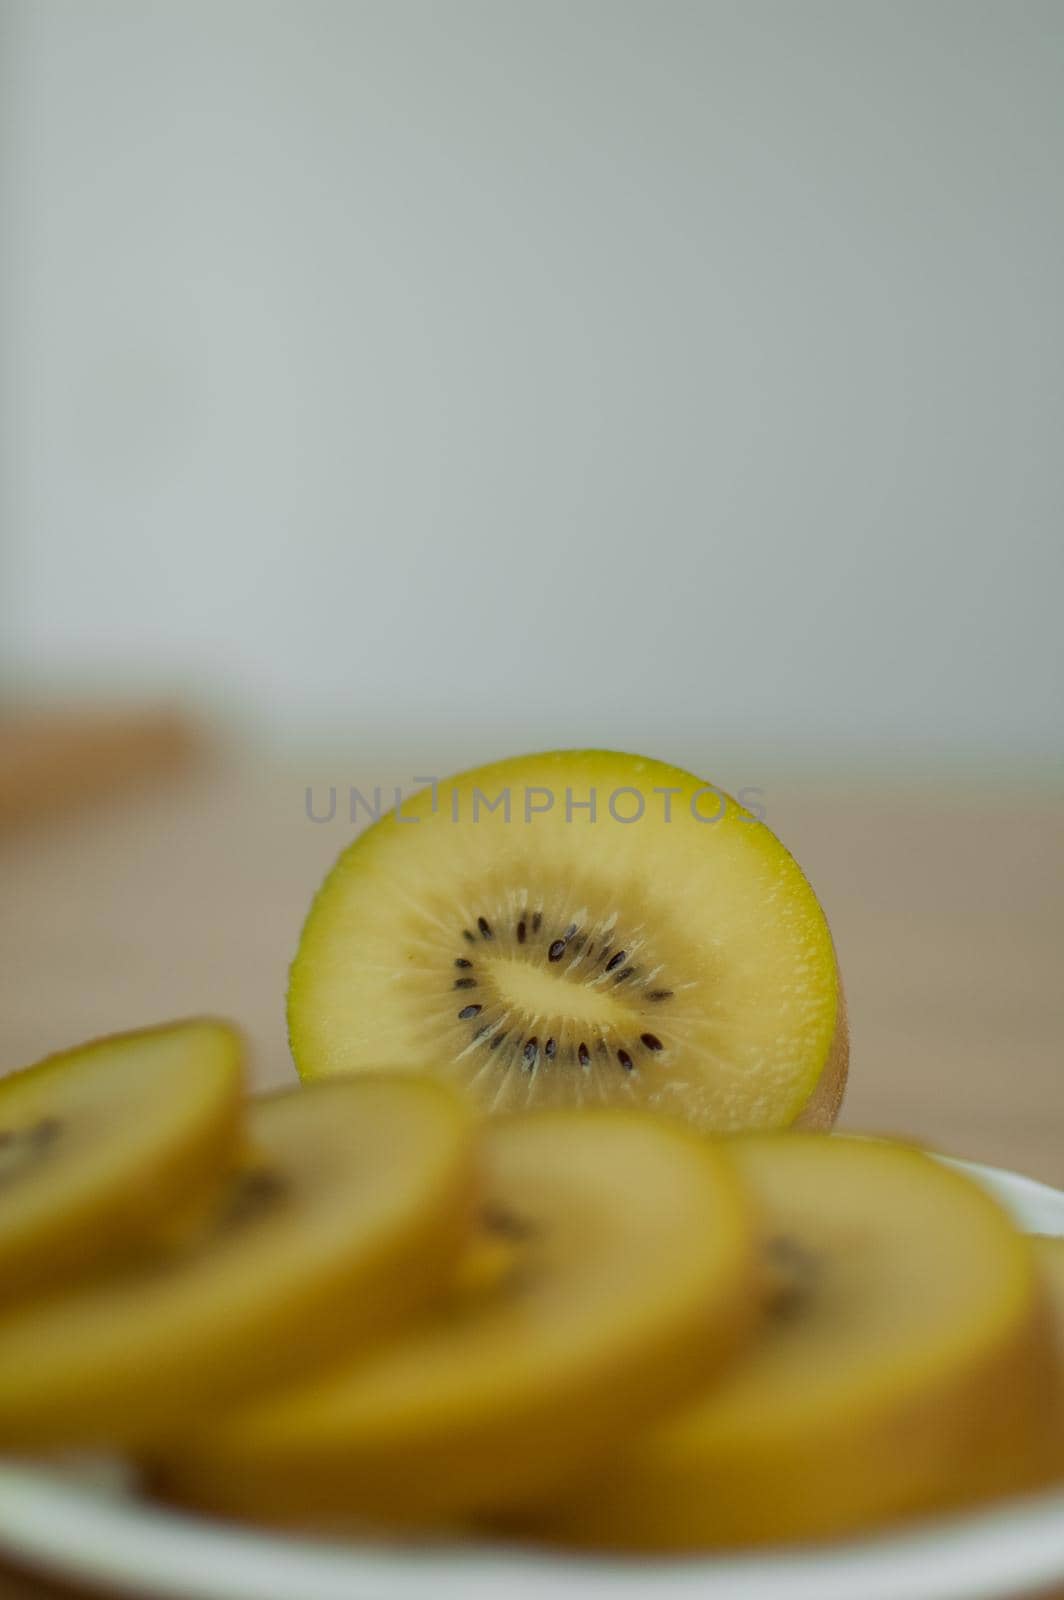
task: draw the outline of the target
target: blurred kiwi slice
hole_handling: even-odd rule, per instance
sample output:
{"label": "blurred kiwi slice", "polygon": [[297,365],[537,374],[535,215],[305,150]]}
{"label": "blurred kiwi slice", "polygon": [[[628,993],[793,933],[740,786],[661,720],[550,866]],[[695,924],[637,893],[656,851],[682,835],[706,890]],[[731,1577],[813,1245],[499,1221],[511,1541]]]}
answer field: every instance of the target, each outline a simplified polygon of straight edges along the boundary
{"label": "blurred kiwi slice", "polygon": [[472,1119],[459,1098],[436,1082],[392,1076],[366,1077],[254,1099],[247,1109],[248,1157],[202,1226],[178,1245],[142,1258],[133,1267],[14,1310],[0,1321],[0,1446],[17,1449],[133,1445],[190,1425],[203,1410],[351,1350],[390,1327],[449,1278],[471,1227],[476,1181]]}
{"label": "blurred kiwi slice", "polygon": [[0,1306],[121,1258],[204,1200],[232,1161],[239,1130],[243,1049],[237,1032],[222,1022],[198,1019],[98,1039],[62,1052],[0,1080]]}
{"label": "blurred kiwi slice", "polygon": [[878,1141],[791,1133],[731,1140],[734,1161],[761,1207],[768,1258],[767,1316],[760,1334],[703,1397],[612,1459],[607,1469],[570,1493],[538,1524],[541,1535],[589,1546],[648,1551],[681,1551],[826,1538],[1028,1487],[1044,1449],[1046,1408],[1053,1389],[1053,1352],[1032,1248],[997,1204],[967,1177],[913,1148]]}
{"label": "blurred kiwi slice", "polygon": [[617,1109],[535,1112],[485,1123],[482,1235],[489,1245],[447,1298],[367,1356],[291,1390],[254,1401],[188,1440],[159,1479],[168,1492],[189,1503],[236,1515],[300,1523],[439,1524],[521,1503],[575,1477],[696,1387],[730,1355],[756,1314],[757,1260],[753,1219],[745,1194],[725,1152],[669,1120]]}
{"label": "blurred kiwi slice", "polygon": [[636,756],[589,749],[515,758],[425,788],[363,833],[341,856],[313,902],[292,968],[288,1006],[291,1047],[301,1075],[309,1080],[373,1066],[431,1069],[491,1112],[604,1103],[662,1109],[717,1131],[832,1124],[842,1096],[849,1057],[846,1015],[832,940],[820,904],[794,860],[766,826],[722,792],[677,768]]}

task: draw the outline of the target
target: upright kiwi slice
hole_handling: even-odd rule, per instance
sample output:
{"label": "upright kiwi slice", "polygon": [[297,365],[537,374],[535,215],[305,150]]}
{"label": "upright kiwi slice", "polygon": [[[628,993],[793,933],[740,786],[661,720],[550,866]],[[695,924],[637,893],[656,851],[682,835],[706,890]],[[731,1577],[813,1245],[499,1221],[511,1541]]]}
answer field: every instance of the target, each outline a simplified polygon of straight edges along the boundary
{"label": "upright kiwi slice", "polygon": [[201,1411],[267,1383],[303,1372],[316,1361],[355,1350],[448,1280],[472,1222],[475,1193],[473,1121],[460,1099],[435,1082],[392,1076],[339,1082],[252,1100],[247,1118],[251,1157],[200,1231],[118,1273],[14,1310],[0,1321],[0,1445],[17,1448],[138,1444],[178,1425],[187,1428]]}
{"label": "upright kiwi slice", "polygon": [[570,751],[503,761],[424,790],[371,827],[343,853],[312,905],[291,972],[289,1022],[292,1053],[305,1079],[391,1065],[436,1071],[491,1110],[613,1102],[664,1109],[718,1131],[832,1123],[842,1094],[848,1058],[848,1035],[833,945],[823,914],[798,865],[768,829],[732,800],[683,771],[644,758],[601,751]]}
{"label": "upright kiwi slice", "polygon": [[0,1304],[120,1257],[205,1196],[231,1161],[238,1134],[243,1051],[237,1034],[221,1022],[195,1020],[99,1039],[61,1053],[0,1080]]}
{"label": "upright kiwi slice", "polygon": [[168,1472],[168,1487],[184,1499],[227,1512],[284,1520],[436,1521],[515,1504],[586,1472],[588,1461],[606,1456],[632,1429],[660,1415],[715,1370],[746,1329],[756,1308],[757,1262],[752,1213],[725,1152],[668,1120],[615,1109],[551,1110],[490,1122],[484,1137],[484,1229],[510,1250],[509,1261],[462,1279],[452,1294],[366,1357],[291,1391],[253,1402],[189,1439]]}
{"label": "upright kiwi slice", "polygon": [[733,1158],[761,1205],[772,1270],[769,1315],[759,1336],[704,1397],[612,1459],[606,1471],[567,1495],[544,1525],[548,1532],[588,1545],[669,1551],[830,1537],[1028,1486],[1044,1449],[1045,1413],[1053,1382],[1052,1345],[1032,1249],[993,1200],[968,1179],[917,1150],[884,1142],[791,1133],[731,1140]]}

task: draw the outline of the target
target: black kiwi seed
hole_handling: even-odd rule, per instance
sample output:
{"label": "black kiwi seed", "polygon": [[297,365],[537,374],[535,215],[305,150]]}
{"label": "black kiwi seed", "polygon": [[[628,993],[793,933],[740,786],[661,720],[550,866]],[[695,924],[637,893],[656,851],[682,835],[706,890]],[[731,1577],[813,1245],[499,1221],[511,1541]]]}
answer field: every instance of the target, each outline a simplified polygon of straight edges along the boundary
{"label": "black kiwi seed", "polygon": [[454,964],[456,967],[466,969],[473,967],[473,962],[465,958],[455,958]]}
{"label": "black kiwi seed", "polygon": [[482,938],[486,940],[491,940],[494,936],[490,925],[485,917],[479,916],[477,920],[477,924]]}
{"label": "black kiwi seed", "polygon": [[287,1182],[280,1173],[265,1168],[261,1169],[251,1169],[239,1175],[227,1197],[218,1225],[223,1228],[235,1227],[251,1221],[283,1196],[287,1190]]}
{"label": "black kiwi seed", "polygon": [[655,1035],[647,1031],[640,1035],[642,1043],[647,1049],[655,1052],[660,1051],[663,1047],[661,1040]]}
{"label": "black kiwi seed", "polygon": [[618,1061],[624,1070],[630,1072],[634,1069],[632,1059],[627,1050],[621,1049],[618,1052]]}
{"label": "black kiwi seed", "polygon": [[666,989],[657,989],[648,992],[647,998],[653,1002],[660,1002],[672,998],[673,991]]}
{"label": "black kiwi seed", "polygon": [[590,1056],[587,1045],[583,1042],[579,1045],[578,1054],[578,1059],[581,1066],[585,1067],[589,1064]]}
{"label": "black kiwi seed", "polygon": [[17,1176],[24,1163],[29,1163],[41,1156],[62,1132],[63,1125],[59,1117],[49,1116],[30,1126],[12,1130],[0,1130],[0,1150],[5,1158],[0,1169],[0,1185],[13,1175]]}
{"label": "black kiwi seed", "polygon": [[538,1040],[534,1035],[526,1042],[523,1053],[525,1064],[530,1068],[534,1065],[538,1055]]}
{"label": "black kiwi seed", "polygon": [[550,946],[548,952],[548,957],[549,961],[556,962],[560,960],[565,953],[566,947],[566,941],[563,939],[556,939]]}
{"label": "black kiwi seed", "polygon": [[533,933],[538,933],[540,929],[542,920],[541,913],[538,911],[534,913],[532,921],[532,927]]}
{"label": "black kiwi seed", "polygon": [[490,1048],[494,1050],[500,1047],[507,1038],[507,1033],[497,1033],[490,1039]]}
{"label": "black kiwi seed", "polygon": [[517,925],[516,932],[517,940],[519,944],[524,944],[526,937],[526,924],[524,920],[520,920]]}
{"label": "black kiwi seed", "polygon": [[4,1148],[19,1141],[33,1148],[41,1148],[51,1143],[61,1133],[62,1123],[58,1117],[49,1116],[28,1127],[18,1130],[0,1129],[0,1148]]}
{"label": "black kiwi seed", "polygon": [[535,1225],[500,1207],[488,1206],[481,1211],[481,1223],[489,1233],[508,1238],[518,1239],[525,1238],[536,1231]]}
{"label": "black kiwi seed", "polygon": [[547,1039],[545,1046],[545,1053],[548,1059],[553,1060],[555,1056],[557,1047],[555,1038],[551,1037]]}
{"label": "black kiwi seed", "polygon": [[467,941],[472,943],[475,942],[475,935],[469,930],[463,930],[463,936]]}
{"label": "black kiwi seed", "polygon": [[454,980],[453,988],[457,990],[463,990],[472,988],[477,986],[477,982],[474,978],[465,977]]}
{"label": "black kiwi seed", "polygon": [[819,1276],[820,1263],[818,1258],[793,1239],[786,1236],[774,1236],[766,1241],[768,1261],[775,1281],[770,1284],[769,1309],[775,1315],[788,1317],[799,1309]]}
{"label": "black kiwi seed", "polygon": [[466,1021],[480,1014],[483,1008],[480,1004],[471,1004],[464,1007],[459,1011],[458,1016],[459,1020]]}
{"label": "black kiwi seed", "polygon": [[618,973],[614,981],[616,985],[624,981],[632,975],[635,969],[631,966],[627,966]]}
{"label": "black kiwi seed", "polygon": [[606,965],[606,972],[611,971],[624,962],[626,955],[626,950],[620,950],[612,956]]}

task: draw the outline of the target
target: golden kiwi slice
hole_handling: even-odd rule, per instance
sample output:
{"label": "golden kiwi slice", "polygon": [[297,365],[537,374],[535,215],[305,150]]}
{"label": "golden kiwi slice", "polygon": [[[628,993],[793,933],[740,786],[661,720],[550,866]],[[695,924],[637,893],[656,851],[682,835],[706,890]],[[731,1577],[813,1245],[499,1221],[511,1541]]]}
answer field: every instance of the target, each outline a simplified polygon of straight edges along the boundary
{"label": "golden kiwi slice", "polygon": [[239,1037],[228,1025],[210,1020],[191,1020],[98,1039],[52,1056],[0,1080],[0,1305],[121,1257],[206,1196],[232,1159],[238,1133],[243,1051]]}
{"label": "golden kiwi slice", "polygon": [[190,1502],[239,1515],[291,1521],[437,1522],[522,1503],[577,1475],[702,1382],[734,1348],[756,1310],[757,1263],[751,1210],[726,1153],[666,1120],[620,1110],[540,1111],[488,1123],[482,1136],[486,1183],[482,1224],[510,1256],[471,1273],[444,1302],[401,1330],[393,1341],[334,1373],[238,1409],[188,1442],[164,1475],[169,1491]]}
{"label": "golden kiwi slice", "polygon": [[825,1538],[1027,1485],[1044,1436],[1044,1410],[1052,1386],[1052,1355],[1045,1309],[1030,1247],[995,1202],[966,1177],[911,1148],[878,1141],[791,1134],[737,1138],[732,1145],[735,1163],[761,1205],[773,1270],[772,1308],[759,1338],[703,1397],[611,1460],[606,1470],[560,1500],[540,1530],[559,1538],[602,1547],[668,1551]]}
{"label": "golden kiwi slice", "polygon": [[139,1262],[134,1268],[15,1311],[0,1321],[0,1446],[11,1448],[138,1444],[269,1382],[302,1373],[315,1362],[355,1349],[421,1302],[448,1278],[471,1225],[475,1196],[474,1142],[470,1116],[458,1097],[430,1080],[366,1077],[252,1100],[246,1117],[253,1162],[236,1176],[208,1223],[182,1245]]}
{"label": "golden kiwi slice", "polygon": [[517,758],[462,774],[415,795],[362,834],[341,856],[314,899],[293,964],[287,1005],[291,1045],[299,1071],[308,1080],[376,1065],[434,1072],[492,1112],[599,1104],[658,1109],[717,1132],[832,1124],[841,1101],[848,1063],[848,1029],[835,952],[822,909],[793,857],[759,819],[713,786],[677,768],[639,756],[579,749]]}

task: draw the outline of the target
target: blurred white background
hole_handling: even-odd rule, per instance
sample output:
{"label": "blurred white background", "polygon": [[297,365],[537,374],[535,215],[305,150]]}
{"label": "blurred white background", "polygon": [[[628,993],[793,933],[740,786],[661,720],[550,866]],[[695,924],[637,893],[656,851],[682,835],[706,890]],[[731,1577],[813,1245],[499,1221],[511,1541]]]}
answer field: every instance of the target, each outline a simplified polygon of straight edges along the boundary
{"label": "blurred white background", "polygon": [[1064,5],[1033,0],[518,0],[8,0],[4,7],[2,319],[5,415],[0,619],[8,690],[184,688],[202,703],[284,738],[348,731],[528,743],[610,741],[655,750],[706,732],[824,748],[911,747],[1039,762],[1059,747],[1064,686],[1060,622],[1064,545]]}

